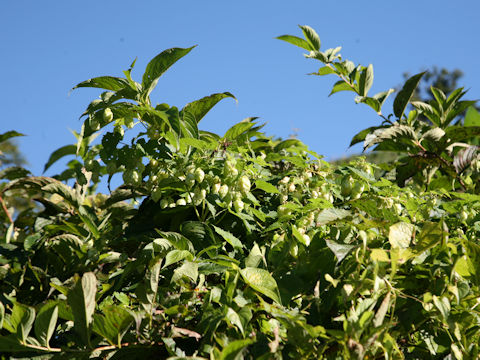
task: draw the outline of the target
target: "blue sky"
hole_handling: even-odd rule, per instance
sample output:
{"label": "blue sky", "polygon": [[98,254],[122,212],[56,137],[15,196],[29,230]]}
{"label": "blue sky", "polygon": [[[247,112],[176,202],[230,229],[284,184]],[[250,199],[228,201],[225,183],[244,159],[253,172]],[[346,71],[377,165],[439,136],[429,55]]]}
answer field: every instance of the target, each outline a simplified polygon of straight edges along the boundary
{"label": "blue sky", "polygon": [[[294,132],[312,149],[330,159],[361,151],[360,146],[348,150],[349,139],[360,130],[379,123],[377,116],[368,106],[354,103],[352,93],[341,93],[328,97],[334,78],[306,76],[321,64],[302,57],[302,50],[273,38],[285,34],[300,34],[297,24],[307,24],[316,29],[322,40],[322,49],[341,46],[343,57],[363,65],[374,64],[375,78],[372,94],[401,84],[404,71],[414,74],[434,65],[451,69],[458,68],[465,72],[460,84],[470,89],[467,99],[480,99],[480,69],[478,65],[480,50],[478,19],[480,5],[478,1],[347,1],[199,1],[113,1],[3,0],[0,13],[0,68],[2,72],[0,133],[14,129],[27,135],[18,141],[33,173],[39,176],[51,152],[61,146],[75,142],[70,130],[80,130],[81,124],[78,118],[90,101],[99,96],[100,90],[78,89],[69,95],[69,91],[75,84],[92,77],[104,75],[122,76],[122,72],[138,57],[133,76],[139,80],[148,61],[163,50],[172,47],[187,47],[198,43],[197,48],[171,68],[161,79],[152,97],[154,102],[163,102],[180,107],[191,101],[215,92],[230,91],[238,98],[238,104],[229,99],[222,101],[200,124],[200,128],[222,134],[232,125],[246,117],[257,116],[266,124],[266,134],[287,137]],[[61,163],[46,174],[51,175],[61,168]]]}

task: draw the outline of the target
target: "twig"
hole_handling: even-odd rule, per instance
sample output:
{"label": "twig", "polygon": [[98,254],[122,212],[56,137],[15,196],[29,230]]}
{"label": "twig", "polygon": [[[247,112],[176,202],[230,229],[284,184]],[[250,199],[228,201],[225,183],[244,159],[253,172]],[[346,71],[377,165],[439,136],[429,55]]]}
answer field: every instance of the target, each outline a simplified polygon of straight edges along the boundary
{"label": "twig", "polygon": [[8,218],[10,222],[11,223],[13,224],[14,222],[12,218],[10,213],[9,212],[5,203],[1,195],[0,196],[0,201],[2,205],[2,207]]}

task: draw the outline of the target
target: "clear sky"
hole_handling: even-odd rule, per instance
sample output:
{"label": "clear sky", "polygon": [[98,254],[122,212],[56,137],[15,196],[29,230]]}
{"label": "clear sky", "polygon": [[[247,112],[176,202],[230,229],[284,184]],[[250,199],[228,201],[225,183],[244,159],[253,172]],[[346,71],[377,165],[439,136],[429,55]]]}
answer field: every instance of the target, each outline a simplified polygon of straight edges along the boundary
{"label": "clear sky", "polygon": [[[0,8],[0,68],[2,72],[0,133],[13,129],[29,135],[18,141],[33,173],[39,175],[52,150],[75,141],[69,129],[80,131],[81,124],[78,118],[90,101],[100,94],[100,90],[78,89],[69,95],[69,91],[75,84],[92,77],[104,75],[121,76],[133,60],[138,57],[134,78],[139,79],[147,62],[163,50],[172,47],[187,47],[198,43],[197,48],[171,68],[161,79],[153,95],[153,102],[165,102],[180,108],[189,102],[215,92],[230,91],[238,98],[238,105],[230,99],[224,100],[200,122],[200,128],[222,134],[232,125],[246,117],[257,116],[266,124],[266,134],[287,137],[294,132],[312,149],[330,159],[361,151],[361,147],[347,148],[350,140],[359,130],[380,123],[375,113],[365,105],[354,103],[352,93],[341,93],[328,97],[334,78],[306,76],[319,67],[320,63],[302,58],[302,50],[273,38],[285,34],[300,34],[297,24],[309,25],[316,29],[322,41],[322,49],[341,46],[343,57],[364,65],[373,64],[376,76],[371,94],[401,85],[403,72],[414,74],[434,65],[451,69],[458,68],[465,72],[460,84],[469,88],[468,99],[480,99],[479,35],[478,20],[480,5],[479,0],[461,1],[430,0],[404,1],[250,1],[209,0],[201,1],[48,0],[2,0]],[[51,176],[58,167],[47,173]]]}

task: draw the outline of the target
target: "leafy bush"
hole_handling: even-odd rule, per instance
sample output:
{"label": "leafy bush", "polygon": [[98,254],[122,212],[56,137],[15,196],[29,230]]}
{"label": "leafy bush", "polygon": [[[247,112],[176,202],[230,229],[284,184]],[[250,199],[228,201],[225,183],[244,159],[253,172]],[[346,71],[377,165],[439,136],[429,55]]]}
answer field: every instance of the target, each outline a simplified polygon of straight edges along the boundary
{"label": "leafy bush", "polygon": [[[253,117],[232,126],[223,136],[197,129],[199,122],[218,101],[234,96],[228,92],[213,94],[179,108],[165,104],[152,105],[149,96],[163,72],[193,49],[170,48],[148,63],[141,82],[132,80],[133,63],[123,78],[103,76],[80,83],[74,88],[91,87],[107,90],[88,105],[77,143],[54,151],[45,168],[64,156],[77,155],[62,173],[54,177],[33,176],[21,168],[3,169],[0,201],[3,207],[0,252],[0,350],[3,358],[81,359],[85,358],[254,359],[381,358],[478,358],[480,350],[479,290],[480,230],[477,141],[480,127],[477,114],[470,109],[464,124],[450,125],[472,102],[461,102],[462,89],[447,96],[433,89],[436,102],[422,104],[409,101],[421,74],[409,79],[394,100],[394,115],[385,117],[380,110],[391,91],[367,97],[373,80],[373,66],[357,66],[341,59],[338,48],[320,52],[320,40],[313,29],[303,26],[304,39],[288,35],[280,38],[310,51],[307,56],[325,63],[316,75],[335,74],[340,78],[331,91],[351,90],[382,117],[383,125],[360,132],[351,143],[365,141],[365,146],[407,154],[398,163],[374,166],[359,158],[344,166],[330,165],[296,139],[282,140],[266,136]],[[109,185],[114,176],[123,178],[123,184],[106,195],[95,190],[103,178]],[[26,199],[21,210],[11,207],[19,197]],[[20,135],[9,131],[0,140]],[[100,141],[94,141],[102,128],[105,132]],[[417,120],[421,112],[430,122]]]}

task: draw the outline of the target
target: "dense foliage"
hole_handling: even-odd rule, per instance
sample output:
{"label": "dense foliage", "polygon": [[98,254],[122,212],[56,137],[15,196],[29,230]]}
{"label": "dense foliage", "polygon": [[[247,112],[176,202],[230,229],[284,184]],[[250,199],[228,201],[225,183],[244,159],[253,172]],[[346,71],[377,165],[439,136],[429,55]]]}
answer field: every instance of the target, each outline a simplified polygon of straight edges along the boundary
{"label": "dense foliage", "polygon": [[[133,63],[123,78],[103,76],[80,83],[74,88],[91,87],[107,90],[88,105],[76,144],[64,146],[52,154],[45,169],[64,156],[76,155],[63,172],[54,177],[34,176],[18,166],[1,171],[0,316],[0,351],[2,358],[87,359],[159,358],[180,359],[382,359],[474,359],[480,355],[480,269],[479,163],[476,143],[480,132],[480,114],[469,108],[463,124],[454,122],[473,102],[459,100],[465,94],[461,88],[448,95],[432,87],[435,100],[426,103],[410,100],[423,73],[409,79],[393,101],[393,115],[384,116],[381,109],[392,90],[368,97],[373,80],[373,66],[360,66],[340,57],[339,48],[320,51],[320,39],[313,29],[302,25],[303,38],[287,35],[279,37],[308,51],[308,56],[324,63],[316,75],[336,74],[339,78],[331,93],[347,90],[357,93],[356,101],[369,105],[382,117],[382,125],[360,132],[351,142],[401,154],[396,163],[375,166],[360,158],[341,166],[330,165],[296,139],[283,140],[267,137],[253,117],[232,126],[223,136],[197,129],[199,122],[217,102],[234,96],[228,92],[211,95],[178,108],[165,104],[151,105],[150,95],[163,72],[193,49],[172,48],[157,55],[147,66],[141,82],[132,80]],[[104,195],[96,190],[100,181],[110,182],[121,177],[124,184]],[[0,142],[21,134],[13,131],[1,135]],[[24,199],[23,206],[15,208],[19,198]]]}

